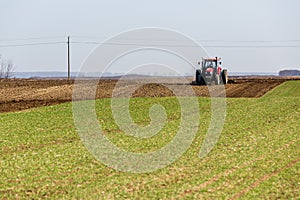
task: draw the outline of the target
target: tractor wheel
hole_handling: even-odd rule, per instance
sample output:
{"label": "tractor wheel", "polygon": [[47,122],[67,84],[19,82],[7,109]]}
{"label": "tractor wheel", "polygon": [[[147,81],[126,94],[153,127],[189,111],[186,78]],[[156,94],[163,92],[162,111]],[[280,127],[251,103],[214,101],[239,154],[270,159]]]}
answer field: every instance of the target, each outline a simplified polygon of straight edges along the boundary
{"label": "tractor wheel", "polygon": [[196,83],[199,85],[203,85],[204,83],[204,82],[203,78],[201,74],[201,70],[199,69],[197,70],[196,71]]}
{"label": "tractor wheel", "polygon": [[222,80],[222,82],[224,85],[228,83],[228,72],[225,68],[225,70],[222,70],[221,76]]}

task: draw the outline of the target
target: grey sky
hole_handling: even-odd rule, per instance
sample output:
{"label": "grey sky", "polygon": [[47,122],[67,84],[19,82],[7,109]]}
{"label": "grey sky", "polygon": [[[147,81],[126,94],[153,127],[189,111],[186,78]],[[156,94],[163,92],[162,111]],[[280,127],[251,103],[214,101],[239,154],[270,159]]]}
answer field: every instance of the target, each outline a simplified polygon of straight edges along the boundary
{"label": "grey sky", "polygon": [[[300,68],[299,56],[300,52],[300,11],[300,1],[296,0],[205,0],[201,1],[197,0],[184,1],[174,0],[101,0],[87,0],[83,1],[69,0],[0,0],[0,23],[1,27],[0,36],[0,52],[3,58],[11,59],[17,67],[17,71],[66,71],[66,44],[62,44],[10,47],[3,47],[7,45],[52,42],[65,42],[67,36],[71,34],[71,41],[76,42],[96,41],[100,42],[109,37],[123,31],[143,27],[157,27],[173,29],[195,39],[204,46],[218,46],[206,48],[210,55],[222,57],[223,63],[230,71],[239,72],[277,72],[283,68]],[[96,46],[89,44],[72,44],[72,70],[77,71],[84,60]],[[44,39],[28,39],[37,37]],[[246,47],[254,45],[258,47]]]}

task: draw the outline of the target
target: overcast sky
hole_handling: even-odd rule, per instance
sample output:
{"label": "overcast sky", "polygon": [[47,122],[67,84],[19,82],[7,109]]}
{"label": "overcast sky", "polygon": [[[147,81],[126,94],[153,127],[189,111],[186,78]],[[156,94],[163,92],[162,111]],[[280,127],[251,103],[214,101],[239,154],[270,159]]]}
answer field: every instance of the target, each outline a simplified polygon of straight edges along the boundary
{"label": "overcast sky", "polygon": [[[16,71],[65,71],[67,64],[66,42],[67,38],[70,34],[72,42],[82,42],[84,43],[72,43],[71,47],[72,71],[77,71],[84,60],[96,46],[95,44],[85,44],[84,42],[95,41],[100,42],[120,32],[143,27],[158,27],[176,30],[196,40],[205,47],[210,55],[222,57],[223,65],[233,72],[276,72],[284,68],[300,69],[299,59],[300,55],[300,0],[189,0],[185,1],[179,0],[73,0],[0,0],[0,28],[0,53],[3,59],[11,59],[16,67]],[[38,43],[56,43],[54,44],[37,44]],[[25,44],[36,44],[31,46]]]}

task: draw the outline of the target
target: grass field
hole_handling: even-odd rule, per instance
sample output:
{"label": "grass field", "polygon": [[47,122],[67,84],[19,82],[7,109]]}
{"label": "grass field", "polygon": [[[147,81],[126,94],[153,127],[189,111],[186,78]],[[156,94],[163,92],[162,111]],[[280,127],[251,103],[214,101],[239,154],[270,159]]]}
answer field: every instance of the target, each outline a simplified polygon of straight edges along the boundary
{"label": "grass field", "polygon": [[[0,114],[0,140],[1,154],[0,167],[1,171],[0,184],[0,198],[51,198],[59,199],[63,198],[96,199],[133,198],[144,199],[148,198],[161,199],[199,198],[214,199],[256,198],[275,199],[300,199],[300,139],[299,135],[300,125],[300,81],[289,81],[271,91],[263,97],[258,99],[241,98],[237,99],[227,99],[227,116],[223,131],[217,144],[207,157],[201,160],[198,156],[201,145],[210,122],[210,100],[206,98],[199,98],[201,118],[199,130],[195,139],[188,151],[179,159],[171,165],[152,173],[138,174],[119,172],[96,161],[81,142],[74,125],[71,103],[39,108],[13,113],[6,113]],[[97,100],[97,113],[107,136],[117,145],[129,151],[140,152],[152,151],[161,148],[171,140],[177,130],[180,117],[180,110],[176,98],[137,98],[131,99],[131,114],[134,121],[139,124],[146,125],[149,121],[149,115],[141,109],[149,107],[155,103],[161,103],[167,110],[168,122],[159,134],[149,139],[135,139],[122,133],[112,120],[110,109],[110,99],[103,99]]]}

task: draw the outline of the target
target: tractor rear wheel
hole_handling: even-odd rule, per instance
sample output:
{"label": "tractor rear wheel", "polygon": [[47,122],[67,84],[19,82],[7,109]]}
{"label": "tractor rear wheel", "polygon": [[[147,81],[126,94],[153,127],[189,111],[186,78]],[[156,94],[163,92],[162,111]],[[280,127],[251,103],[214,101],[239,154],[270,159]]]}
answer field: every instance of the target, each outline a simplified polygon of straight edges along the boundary
{"label": "tractor rear wheel", "polygon": [[224,85],[228,83],[228,72],[225,68],[224,70],[222,70],[221,74],[222,82]]}
{"label": "tractor rear wheel", "polygon": [[196,72],[196,83],[199,85],[204,85],[205,83],[203,79],[202,74],[200,69],[197,69]]}

